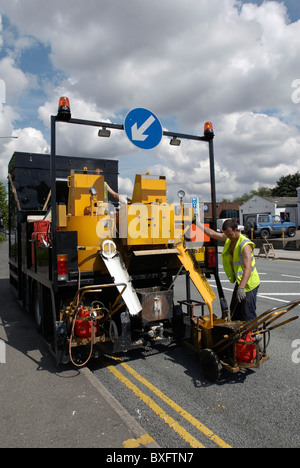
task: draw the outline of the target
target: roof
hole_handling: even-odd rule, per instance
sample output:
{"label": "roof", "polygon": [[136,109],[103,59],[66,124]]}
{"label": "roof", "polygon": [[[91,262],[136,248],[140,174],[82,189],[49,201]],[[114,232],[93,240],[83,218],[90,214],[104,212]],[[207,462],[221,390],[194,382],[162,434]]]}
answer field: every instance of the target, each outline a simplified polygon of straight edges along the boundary
{"label": "roof", "polygon": [[298,202],[298,198],[296,197],[262,197],[269,201],[277,204],[277,207],[292,206],[297,206]]}

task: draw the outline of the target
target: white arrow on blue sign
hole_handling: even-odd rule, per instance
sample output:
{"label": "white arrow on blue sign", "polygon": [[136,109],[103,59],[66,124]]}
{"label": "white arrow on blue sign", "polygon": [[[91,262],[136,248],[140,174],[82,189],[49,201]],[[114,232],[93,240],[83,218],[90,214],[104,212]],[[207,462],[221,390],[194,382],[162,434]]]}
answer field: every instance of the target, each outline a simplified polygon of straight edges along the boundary
{"label": "white arrow on blue sign", "polygon": [[198,198],[196,197],[192,197],[192,207],[195,211],[195,213],[198,213]]}
{"label": "white arrow on blue sign", "polygon": [[124,127],[127,136],[132,143],[139,148],[144,149],[152,149],[157,146],[160,142],[162,138],[163,132],[161,124],[157,116],[147,109],[143,108],[134,108],[126,115]]}

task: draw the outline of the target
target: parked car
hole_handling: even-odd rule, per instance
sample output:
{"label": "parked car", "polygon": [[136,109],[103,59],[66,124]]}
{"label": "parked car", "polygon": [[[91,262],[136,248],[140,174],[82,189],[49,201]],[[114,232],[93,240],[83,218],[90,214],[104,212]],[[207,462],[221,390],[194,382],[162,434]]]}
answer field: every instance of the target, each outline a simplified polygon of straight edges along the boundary
{"label": "parked car", "polygon": [[[223,232],[223,229],[222,229],[224,222],[228,219],[236,219],[234,218],[219,218],[221,219],[217,219],[217,231],[219,232]],[[240,232],[244,231],[244,226],[239,224],[238,227],[238,228]],[[237,222],[239,221],[237,220],[236,220]]]}
{"label": "parked car", "polygon": [[245,232],[250,237],[253,229],[253,237],[259,236],[266,239],[272,237],[281,236],[283,231],[285,236],[294,237],[296,233],[297,228],[295,223],[283,221],[279,215],[272,215],[264,213],[260,213],[258,214],[252,214],[244,216]]}

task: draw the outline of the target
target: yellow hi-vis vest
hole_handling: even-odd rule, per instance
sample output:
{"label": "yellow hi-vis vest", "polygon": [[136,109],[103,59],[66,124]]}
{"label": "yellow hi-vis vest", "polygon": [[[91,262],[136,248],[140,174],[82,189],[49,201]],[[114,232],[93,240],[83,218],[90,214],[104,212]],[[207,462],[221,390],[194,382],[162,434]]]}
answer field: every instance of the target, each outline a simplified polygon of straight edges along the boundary
{"label": "yellow hi-vis vest", "polygon": [[108,193],[107,184],[108,183],[104,182],[104,201],[107,202],[108,200]]}
{"label": "yellow hi-vis vest", "polygon": [[249,292],[255,288],[260,284],[260,279],[255,265],[254,252],[255,244],[246,237],[241,234],[237,242],[232,256],[229,250],[230,244],[231,243],[230,238],[226,240],[222,255],[223,266],[226,274],[230,282],[234,283],[235,281],[240,284],[244,271],[242,252],[246,245],[250,245],[252,249],[251,263],[252,267],[252,271],[249,279],[247,283],[245,288],[245,292]]}

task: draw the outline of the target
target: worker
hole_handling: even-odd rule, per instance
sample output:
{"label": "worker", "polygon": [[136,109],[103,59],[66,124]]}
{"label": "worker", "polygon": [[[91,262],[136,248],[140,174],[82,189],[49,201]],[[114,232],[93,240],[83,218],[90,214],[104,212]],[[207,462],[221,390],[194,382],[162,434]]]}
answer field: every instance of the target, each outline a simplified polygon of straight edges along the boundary
{"label": "worker", "polygon": [[[123,199],[118,193],[111,189],[111,188],[105,180],[104,183],[104,196],[105,200],[103,201],[107,202],[108,200],[108,192],[120,203],[124,204],[125,203]],[[104,175],[103,172],[103,170],[97,167],[95,170],[95,173],[99,175]]]}
{"label": "worker", "polygon": [[218,241],[225,242],[224,248],[222,254],[223,267],[228,278],[232,283],[236,282],[230,306],[232,316],[232,320],[250,321],[256,318],[256,305],[257,293],[260,283],[260,279],[255,265],[254,252],[255,244],[239,232],[238,227],[238,223],[232,219],[227,219],[223,225],[223,232],[219,233],[203,225],[200,225],[201,229],[210,237]]}

